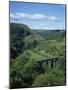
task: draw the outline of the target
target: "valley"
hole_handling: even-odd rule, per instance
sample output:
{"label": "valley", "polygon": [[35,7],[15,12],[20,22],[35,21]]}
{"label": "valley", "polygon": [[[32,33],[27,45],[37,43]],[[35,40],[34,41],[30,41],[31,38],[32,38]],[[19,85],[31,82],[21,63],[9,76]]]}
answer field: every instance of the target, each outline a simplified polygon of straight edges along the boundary
{"label": "valley", "polygon": [[[65,35],[66,31],[64,30],[37,30],[31,29],[26,25],[22,24],[10,23],[10,72],[11,70],[10,74],[11,82],[10,80],[11,86],[11,88],[19,88],[23,87],[21,88],[27,87],[25,88],[29,87],[44,86],[52,86],[61,85],[65,85],[65,74],[66,68],[65,70],[66,61],[65,56],[66,58],[66,47],[65,49],[66,45],[66,39],[65,41],[66,37]],[[56,68],[52,70],[53,69],[49,68],[49,64],[47,67],[45,64],[45,68],[47,69],[42,68],[36,63],[38,60],[45,59],[55,58],[57,57],[61,57],[63,58],[59,58],[59,60],[56,65]]]}

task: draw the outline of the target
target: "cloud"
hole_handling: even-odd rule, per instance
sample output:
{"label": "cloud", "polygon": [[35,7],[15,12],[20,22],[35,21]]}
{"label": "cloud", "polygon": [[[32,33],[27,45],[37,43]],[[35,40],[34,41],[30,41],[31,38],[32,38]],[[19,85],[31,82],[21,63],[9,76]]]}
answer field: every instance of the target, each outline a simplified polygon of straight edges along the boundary
{"label": "cloud", "polygon": [[21,13],[15,12],[17,13],[12,14],[14,13],[10,13],[10,18],[17,19],[24,19],[37,20],[54,20],[52,21],[60,20],[58,17],[54,16],[46,16],[43,14],[37,14],[39,13],[31,14],[25,13]]}
{"label": "cloud", "polygon": [[41,23],[40,25],[41,27],[46,26],[47,26],[49,25],[45,23]]}
{"label": "cloud", "polygon": [[42,20],[46,17],[44,15],[40,14],[32,14],[22,13],[18,13],[12,14],[11,12],[10,17],[10,18],[14,18],[21,19],[25,18],[26,19],[38,20]]}
{"label": "cloud", "polygon": [[12,13],[10,13],[10,18],[13,19],[19,19],[21,18],[17,15]]}
{"label": "cloud", "polygon": [[55,20],[53,21],[57,20],[61,20],[57,17],[55,16],[49,16],[51,17],[46,17],[50,20]]}

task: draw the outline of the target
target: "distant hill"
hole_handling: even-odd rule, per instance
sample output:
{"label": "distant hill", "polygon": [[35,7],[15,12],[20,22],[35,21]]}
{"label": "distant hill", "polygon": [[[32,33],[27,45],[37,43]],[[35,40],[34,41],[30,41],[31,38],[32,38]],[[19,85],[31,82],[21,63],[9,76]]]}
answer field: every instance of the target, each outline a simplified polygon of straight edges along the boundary
{"label": "distant hill", "polygon": [[42,37],[47,40],[51,40],[60,39],[64,37],[65,37],[65,30],[42,30],[38,29],[40,30],[33,30],[37,33]]}

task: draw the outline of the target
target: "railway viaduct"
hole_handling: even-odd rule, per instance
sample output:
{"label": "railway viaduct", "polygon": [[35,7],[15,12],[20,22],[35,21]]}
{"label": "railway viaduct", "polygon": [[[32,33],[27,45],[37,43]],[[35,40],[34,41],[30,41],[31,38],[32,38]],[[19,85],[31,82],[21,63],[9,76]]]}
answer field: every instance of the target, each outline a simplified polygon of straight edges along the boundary
{"label": "railway viaduct", "polygon": [[58,61],[60,60],[60,57],[54,57],[54,58],[42,59],[36,61],[37,67],[39,67],[47,69],[47,67],[51,69],[55,69]]}

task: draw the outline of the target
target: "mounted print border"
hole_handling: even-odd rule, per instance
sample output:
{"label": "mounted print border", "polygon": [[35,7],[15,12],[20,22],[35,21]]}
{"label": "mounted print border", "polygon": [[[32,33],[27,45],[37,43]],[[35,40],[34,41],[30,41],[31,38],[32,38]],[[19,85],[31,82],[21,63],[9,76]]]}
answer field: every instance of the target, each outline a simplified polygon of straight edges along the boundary
{"label": "mounted print border", "polygon": [[26,88],[43,87],[61,86],[65,86],[66,84],[66,4],[60,4],[44,3],[26,2],[10,1],[9,4],[9,15],[10,37],[10,68],[9,72],[10,80],[9,79],[10,88],[14,89],[15,88]]}

